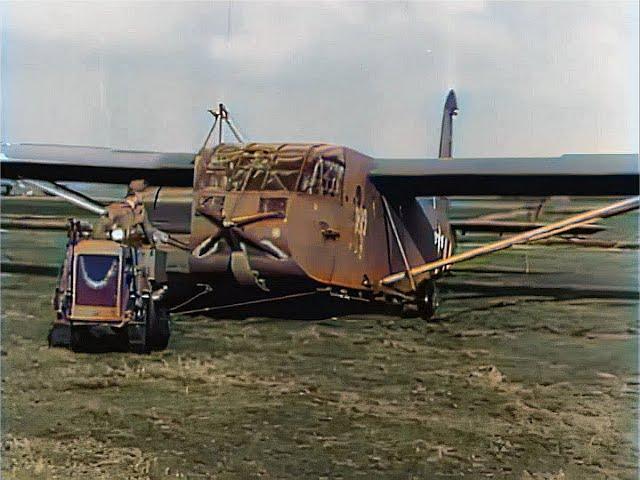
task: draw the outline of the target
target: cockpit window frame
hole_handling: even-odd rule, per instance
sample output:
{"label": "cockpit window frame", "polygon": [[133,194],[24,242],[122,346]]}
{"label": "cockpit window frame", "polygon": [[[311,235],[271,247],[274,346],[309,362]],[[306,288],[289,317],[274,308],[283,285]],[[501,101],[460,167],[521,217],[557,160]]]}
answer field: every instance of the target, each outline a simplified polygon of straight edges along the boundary
{"label": "cockpit window frame", "polygon": [[[310,152],[301,168],[296,191],[300,193],[306,193],[310,195],[318,195],[337,198],[342,201],[344,190],[344,178],[346,169],[346,165],[339,152],[332,151],[330,152]],[[327,189],[325,186],[326,177],[325,168],[326,163],[336,167],[337,173],[332,179],[338,184],[338,188]],[[307,186],[305,183],[305,175],[307,175],[311,163],[313,163],[313,169],[311,175],[311,184]],[[316,189],[318,180],[320,184],[320,190]]]}
{"label": "cockpit window frame", "polygon": [[[242,145],[222,144],[212,151],[206,159],[196,181],[199,188],[206,188],[222,192],[274,192],[303,193],[343,199],[346,168],[343,149],[332,145],[320,144],[248,144]],[[304,184],[305,180],[314,183],[310,187]]]}
{"label": "cockpit window frame", "polygon": [[[205,167],[205,171],[208,178],[207,185],[226,192],[261,191],[274,191],[295,192],[298,183],[301,170],[305,160],[306,152],[294,149],[286,149],[287,143],[276,147],[269,144],[251,144],[237,149],[231,148],[221,153],[227,155],[227,159],[220,159],[218,148],[213,152]],[[257,183],[253,186],[251,182]]]}

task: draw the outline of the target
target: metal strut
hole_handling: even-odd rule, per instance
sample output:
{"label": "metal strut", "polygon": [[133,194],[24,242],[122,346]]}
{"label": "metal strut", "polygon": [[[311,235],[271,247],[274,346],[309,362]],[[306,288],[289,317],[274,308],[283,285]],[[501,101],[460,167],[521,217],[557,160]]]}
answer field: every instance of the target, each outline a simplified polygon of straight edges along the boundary
{"label": "metal strut", "polygon": [[407,276],[418,275],[461,262],[483,255],[493,253],[511,247],[511,246],[544,239],[564,233],[578,226],[584,225],[596,219],[607,218],[640,208],[640,197],[631,197],[606,206],[584,212],[544,226],[515,235],[499,241],[490,243],[461,253],[450,257],[441,259],[412,268],[408,271],[391,274],[380,281],[382,285],[389,285],[402,280]]}
{"label": "metal strut", "polygon": [[223,103],[219,103],[217,110],[209,109],[208,111],[214,116],[215,120],[213,125],[205,141],[205,145],[208,143],[217,125],[218,128],[218,144],[223,143],[223,124],[226,124],[233,134],[236,139],[239,143],[245,143],[245,140],[231,119],[230,115]]}
{"label": "metal strut", "polygon": [[416,286],[414,278],[412,274],[410,266],[405,252],[404,247],[399,236],[395,223],[391,214],[391,211],[386,198],[384,195],[381,195],[381,199],[385,210],[386,215],[390,222],[395,241],[400,252],[405,268],[405,273],[409,280],[411,287],[412,291],[416,291]]}

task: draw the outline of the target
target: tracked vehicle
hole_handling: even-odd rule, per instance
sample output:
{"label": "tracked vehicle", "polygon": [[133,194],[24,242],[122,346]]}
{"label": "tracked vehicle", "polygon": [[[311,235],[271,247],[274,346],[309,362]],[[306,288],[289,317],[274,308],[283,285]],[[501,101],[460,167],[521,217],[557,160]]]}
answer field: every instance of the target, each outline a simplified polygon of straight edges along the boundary
{"label": "tracked vehicle", "polygon": [[169,312],[163,300],[167,288],[166,253],[158,250],[153,243],[126,242],[121,229],[111,230],[108,236],[113,238],[93,238],[85,225],[76,220],[70,220],[67,248],[53,300],[56,317],[49,335],[49,345],[54,346],[68,346],[75,350],[83,350],[91,347],[92,342],[106,334],[114,334],[122,346],[134,352],[143,353],[166,348],[170,335]]}

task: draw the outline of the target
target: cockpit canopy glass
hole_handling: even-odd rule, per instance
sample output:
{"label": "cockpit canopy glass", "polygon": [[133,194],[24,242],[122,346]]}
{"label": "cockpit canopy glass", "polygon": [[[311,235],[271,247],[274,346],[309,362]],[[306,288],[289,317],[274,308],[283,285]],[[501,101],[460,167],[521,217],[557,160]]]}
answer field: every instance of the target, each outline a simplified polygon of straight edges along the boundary
{"label": "cockpit canopy glass", "polygon": [[264,144],[230,145],[219,145],[207,161],[204,174],[198,186],[230,191],[296,191],[314,194],[337,196],[341,195],[345,167],[341,148],[328,146],[316,146],[300,144]]}
{"label": "cockpit canopy glass", "polygon": [[300,180],[299,191],[311,194],[318,194],[334,196],[340,196],[341,194],[344,172],[344,163],[335,155],[319,155],[310,159],[305,163]]}

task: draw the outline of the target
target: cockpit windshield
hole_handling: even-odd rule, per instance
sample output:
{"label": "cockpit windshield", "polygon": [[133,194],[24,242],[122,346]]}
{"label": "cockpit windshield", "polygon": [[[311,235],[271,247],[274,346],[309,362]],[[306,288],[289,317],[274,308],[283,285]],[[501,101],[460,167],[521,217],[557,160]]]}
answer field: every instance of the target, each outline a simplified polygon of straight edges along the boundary
{"label": "cockpit windshield", "polygon": [[297,144],[265,144],[227,145],[223,144],[218,147],[206,163],[202,185],[228,191],[298,191],[311,194],[340,195],[344,173],[344,163],[337,147],[331,147],[330,151],[324,146],[317,148],[311,145]]}
{"label": "cockpit windshield", "polygon": [[300,180],[299,191],[311,194],[318,194],[334,196],[340,196],[342,187],[344,172],[344,165],[336,155],[320,155],[310,159],[305,163]]}

